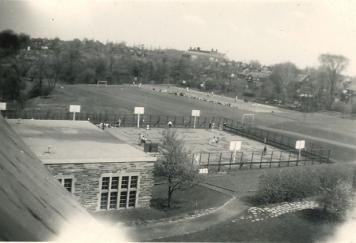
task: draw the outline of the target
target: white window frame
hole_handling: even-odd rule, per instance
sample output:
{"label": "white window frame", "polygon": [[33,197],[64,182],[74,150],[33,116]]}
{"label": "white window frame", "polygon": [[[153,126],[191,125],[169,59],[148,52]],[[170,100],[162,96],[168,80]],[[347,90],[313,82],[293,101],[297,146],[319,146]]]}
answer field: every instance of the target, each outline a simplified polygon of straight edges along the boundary
{"label": "white window frame", "polygon": [[[58,174],[60,175],[56,175],[55,178],[69,193],[74,194],[75,190],[75,177],[72,175],[66,175]],[[70,179],[72,180],[71,189],[72,189],[71,192],[68,191],[64,186],[64,180],[66,179]],[[61,179],[61,182],[59,182],[59,179]]]}
{"label": "white window frame", "polygon": [[[97,211],[101,211],[122,210],[137,207],[138,203],[139,194],[140,188],[140,174],[138,173],[127,173],[122,172],[118,173],[105,173],[101,174],[99,182],[99,190],[97,198],[98,200],[97,207]],[[117,201],[116,208],[110,208],[110,200],[111,192],[117,192]],[[106,209],[101,209],[101,194],[107,192],[108,194],[107,206]],[[122,191],[126,191],[127,193],[126,206],[124,207],[120,207],[120,196]],[[130,191],[136,191],[135,206],[130,206],[129,208],[129,195]],[[108,177],[110,178],[109,183],[108,190],[102,190],[102,185],[103,179],[104,177]],[[122,189],[121,187],[122,183],[122,179],[124,176],[129,176],[128,187],[127,189]],[[111,189],[112,179],[114,177],[119,177],[118,187],[117,191],[116,189]],[[131,184],[131,180],[132,176],[137,176],[137,186],[138,187],[130,189]]]}

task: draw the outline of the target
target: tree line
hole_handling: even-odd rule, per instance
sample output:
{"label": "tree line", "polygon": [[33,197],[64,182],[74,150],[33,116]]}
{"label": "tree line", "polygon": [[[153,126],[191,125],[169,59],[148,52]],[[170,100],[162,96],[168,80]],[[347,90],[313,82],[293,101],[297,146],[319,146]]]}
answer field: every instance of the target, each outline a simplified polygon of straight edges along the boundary
{"label": "tree line", "polygon": [[330,109],[335,102],[335,98],[339,97],[347,103],[348,99],[339,94],[342,90],[341,83],[345,78],[342,74],[348,63],[348,58],[339,55],[325,54],[319,55],[320,67],[300,69],[294,64],[290,62],[277,64],[270,66],[265,66],[254,60],[246,63],[212,55],[201,55],[187,51],[182,51],[171,49],[154,49],[146,48],[142,45],[134,46],[129,46],[125,43],[102,42],[88,39],[64,41],[59,39],[33,38],[26,34],[18,34],[11,30],[5,30],[0,33],[0,99],[24,101],[28,98],[47,95],[55,88],[58,82],[72,84],[83,83],[94,84],[101,80],[107,81],[111,84],[135,83],[173,84],[210,91],[218,92],[232,96],[243,96],[266,102],[276,102],[282,104],[289,104],[308,105],[315,109]]}

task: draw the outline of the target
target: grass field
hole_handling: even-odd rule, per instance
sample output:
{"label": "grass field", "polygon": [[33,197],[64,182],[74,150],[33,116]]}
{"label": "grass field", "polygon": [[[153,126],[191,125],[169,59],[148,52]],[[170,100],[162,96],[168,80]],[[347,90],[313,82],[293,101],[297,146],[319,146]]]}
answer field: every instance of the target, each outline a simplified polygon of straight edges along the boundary
{"label": "grass field", "polygon": [[[111,112],[117,114],[132,114],[135,106],[145,106],[145,114],[167,115],[174,116],[190,116],[192,108],[201,110],[201,116],[220,117],[225,117],[241,121],[242,114],[249,113],[255,113],[255,123],[260,126],[272,127],[282,130],[295,131],[301,139],[304,135],[308,135],[310,140],[321,138],[327,141],[324,145],[336,150],[336,153],[332,153],[333,158],[343,161],[354,161],[356,150],[356,121],[341,118],[341,114],[328,112],[308,113],[308,114],[290,110],[278,109],[279,112],[271,112],[271,107],[266,107],[253,103],[244,103],[239,99],[237,107],[231,107],[210,103],[202,100],[189,98],[185,96],[178,96],[167,93],[154,91],[151,89],[139,89],[138,87],[122,86],[115,86],[101,87],[85,85],[64,85],[63,88],[59,87],[51,94],[50,98],[37,98],[30,100],[25,109],[56,110],[68,111],[69,104],[78,104],[82,105],[82,112],[94,113],[97,112]],[[348,144],[352,146],[351,150],[343,150],[343,144],[338,144],[339,142]],[[227,99],[234,100],[230,98],[220,98],[224,100]]]}
{"label": "grass field", "polygon": [[158,241],[169,242],[173,241],[182,242],[189,242],[193,241],[200,242],[285,242],[306,243],[319,241],[322,242],[330,235],[338,224],[338,221],[331,216],[327,215],[321,218],[319,210],[305,210],[295,213],[286,214],[276,218],[272,218],[258,222],[227,222],[203,231],[191,234],[172,237],[163,239],[155,240],[153,241]]}
{"label": "grass field", "polygon": [[128,224],[137,223],[144,223],[149,220],[156,220],[171,217],[180,217],[192,214],[199,210],[203,210],[220,206],[230,199],[230,197],[221,193],[198,185],[182,191],[176,191],[173,196],[173,206],[169,210],[166,206],[167,190],[167,184],[161,184],[153,186],[153,193],[151,203],[151,208],[142,208],[123,210],[115,211],[99,212],[92,214],[96,217],[114,222],[123,222]]}

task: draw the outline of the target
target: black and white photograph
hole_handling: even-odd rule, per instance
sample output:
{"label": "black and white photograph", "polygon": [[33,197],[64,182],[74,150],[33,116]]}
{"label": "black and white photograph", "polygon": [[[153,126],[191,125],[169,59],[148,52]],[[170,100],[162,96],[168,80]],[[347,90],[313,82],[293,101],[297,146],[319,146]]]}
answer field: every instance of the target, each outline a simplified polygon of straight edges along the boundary
{"label": "black and white photograph", "polygon": [[76,242],[80,243],[153,242],[276,242],[299,243],[351,243],[356,241],[356,0],[47,0],[0,0],[0,242]]}

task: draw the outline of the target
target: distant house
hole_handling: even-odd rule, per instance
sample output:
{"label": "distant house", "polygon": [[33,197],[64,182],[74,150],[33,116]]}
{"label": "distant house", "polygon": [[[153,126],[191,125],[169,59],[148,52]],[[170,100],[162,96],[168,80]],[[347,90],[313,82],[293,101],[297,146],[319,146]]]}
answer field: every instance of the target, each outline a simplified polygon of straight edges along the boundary
{"label": "distant house", "polygon": [[193,59],[200,58],[198,57],[208,58],[211,60],[216,61],[214,60],[219,61],[223,59],[225,59],[225,54],[223,53],[218,52],[218,50],[210,49],[212,50],[204,50],[199,47],[196,48],[189,48],[187,52],[191,57]]}
{"label": "distant house", "polygon": [[356,80],[347,80],[345,84],[345,89],[350,92],[352,92],[355,96],[356,94]]}
{"label": "distant house", "polygon": [[245,68],[245,69],[238,73],[238,77],[245,80],[246,84],[244,90],[244,95],[249,96],[254,96],[262,86],[265,81],[270,77],[271,73],[271,71],[251,71],[247,68]]}
{"label": "distant house", "polygon": [[69,192],[73,194],[82,205],[90,211],[113,210],[140,207],[148,207],[152,196],[153,176],[153,168],[156,158],[148,155],[114,137],[87,121],[29,120],[7,120],[12,127],[53,175]]}

